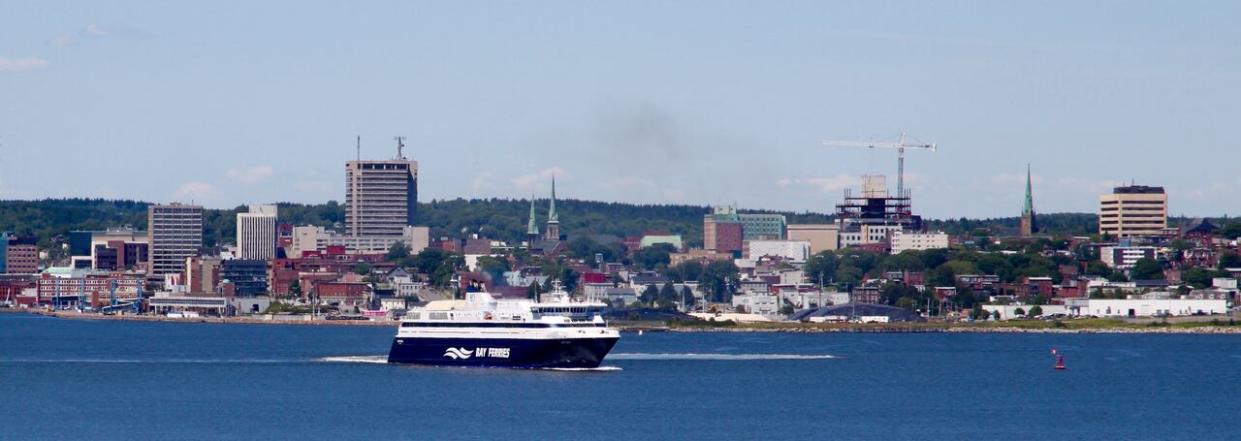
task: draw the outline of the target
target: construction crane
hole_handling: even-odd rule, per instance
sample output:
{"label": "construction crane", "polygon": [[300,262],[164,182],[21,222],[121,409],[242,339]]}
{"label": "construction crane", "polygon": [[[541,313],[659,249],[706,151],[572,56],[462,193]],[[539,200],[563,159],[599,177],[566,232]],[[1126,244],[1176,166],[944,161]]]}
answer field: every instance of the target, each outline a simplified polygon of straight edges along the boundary
{"label": "construction crane", "polygon": [[823,145],[831,147],[861,147],[873,149],[876,148],[893,148],[898,150],[898,156],[897,197],[904,197],[903,173],[904,165],[904,153],[906,148],[915,149],[925,149],[933,152],[938,150],[936,144],[930,144],[910,143],[906,142],[907,135],[901,132],[898,142],[845,141],[835,140],[827,140],[823,141]]}

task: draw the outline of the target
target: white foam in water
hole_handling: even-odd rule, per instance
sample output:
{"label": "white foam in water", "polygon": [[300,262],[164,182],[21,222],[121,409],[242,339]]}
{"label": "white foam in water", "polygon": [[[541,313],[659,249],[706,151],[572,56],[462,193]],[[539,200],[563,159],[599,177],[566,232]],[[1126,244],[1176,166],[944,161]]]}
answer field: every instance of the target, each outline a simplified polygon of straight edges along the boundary
{"label": "white foam in water", "polygon": [[835,359],[835,356],[823,354],[814,355],[798,354],[737,354],[715,353],[616,353],[607,355],[606,359],[617,360],[696,360],[729,361],[776,360],[812,360]]}
{"label": "white foam in water", "polygon": [[388,357],[385,355],[365,355],[363,356],[331,356],[319,358],[318,361],[336,363],[355,363],[378,364],[388,364]]}

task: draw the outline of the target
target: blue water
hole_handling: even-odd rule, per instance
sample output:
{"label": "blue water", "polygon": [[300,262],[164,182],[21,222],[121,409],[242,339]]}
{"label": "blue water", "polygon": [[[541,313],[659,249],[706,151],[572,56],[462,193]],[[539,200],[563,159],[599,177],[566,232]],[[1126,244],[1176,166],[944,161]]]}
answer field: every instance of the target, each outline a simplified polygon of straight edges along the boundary
{"label": "blue water", "polygon": [[[729,439],[873,439],[880,440],[977,439],[1099,440],[1236,439],[1235,421],[1241,413],[1241,336],[1190,335],[807,334],[653,333],[624,335],[601,371],[575,372],[393,366],[380,363],[394,331],[388,328],[327,326],[184,324],[67,320],[0,313],[0,440],[48,439],[136,440],[141,439],[425,439],[706,440]],[[1054,371],[1049,351],[1054,345],[1067,357],[1068,371]]]}

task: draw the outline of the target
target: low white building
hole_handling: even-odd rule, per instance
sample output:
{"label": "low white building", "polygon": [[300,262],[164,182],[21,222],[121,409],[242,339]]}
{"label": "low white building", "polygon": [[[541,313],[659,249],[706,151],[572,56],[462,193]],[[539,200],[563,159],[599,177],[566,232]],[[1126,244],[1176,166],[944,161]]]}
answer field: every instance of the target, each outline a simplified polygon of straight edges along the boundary
{"label": "low white building", "polygon": [[1118,317],[1148,317],[1165,315],[1170,316],[1175,316],[1211,314],[1223,314],[1227,312],[1227,301],[1220,299],[1142,298],[1135,299],[1066,299],[1066,306],[1070,314],[1079,316]]}
{"label": "low white building", "polygon": [[763,257],[778,257],[783,258],[795,263],[806,261],[810,255],[810,242],[798,240],[752,240],[745,243],[746,254],[746,258],[753,261],[756,261]]}
{"label": "low white building", "polygon": [[[982,308],[989,314],[993,314],[999,310],[1001,320],[1007,320],[1022,317],[1027,317],[1030,311],[1036,306],[1041,309],[1040,315],[1063,313],[1069,313],[1065,305],[1034,305],[1015,304],[1011,305],[982,305]],[[1022,314],[1017,314],[1018,309],[1022,310]]]}
{"label": "low white building", "polygon": [[401,236],[351,236],[336,233],[317,226],[301,226],[293,228],[292,244],[286,252],[290,258],[299,258],[306,252],[321,251],[330,246],[344,246],[350,253],[385,253],[395,242],[403,242],[408,246],[410,255],[417,254],[430,245],[429,227],[421,226],[405,226]]}
{"label": "low white building", "polygon": [[944,249],[949,247],[949,238],[947,234],[942,232],[919,233],[899,231],[894,231],[891,236],[891,254],[898,254],[907,250],[914,250],[919,251],[933,249]]}
{"label": "low white building", "polygon": [[769,316],[778,314],[780,307],[780,299],[777,295],[763,294],[748,294],[744,295],[734,295],[732,298],[732,304],[734,308],[739,306],[744,308],[747,313]]}

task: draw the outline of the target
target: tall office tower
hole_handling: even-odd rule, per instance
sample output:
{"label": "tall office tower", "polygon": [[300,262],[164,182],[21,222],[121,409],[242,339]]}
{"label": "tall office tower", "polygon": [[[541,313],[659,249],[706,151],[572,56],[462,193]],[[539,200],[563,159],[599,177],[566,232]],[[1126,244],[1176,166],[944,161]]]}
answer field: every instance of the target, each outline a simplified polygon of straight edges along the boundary
{"label": "tall office tower", "polygon": [[1162,187],[1132,185],[1113,188],[1113,193],[1100,195],[1099,234],[1107,234],[1117,238],[1144,237],[1153,237],[1162,235],[1167,227],[1167,195]]}
{"label": "tall office tower", "polygon": [[186,259],[197,255],[203,245],[203,208],[199,206],[185,205],[178,203],[165,205],[152,205],[148,207],[148,233],[150,248],[148,256],[150,260],[148,276],[154,279],[160,279],[167,274],[182,273],[185,269]]}
{"label": "tall office tower", "polygon": [[269,260],[275,258],[277,209],[277,205],[249,205],[249,213],[237,213],[236,232],[239,259],[250,260]]}
{"label": "tall office tower", "polygon": [[356,160],[346,162],[346,234],[353,236],[401,236],[406,226],[413,225],[415,220],[417,195],[417,162],[403,157],[403,138],[398,138],[398,156],[390,160]]}

